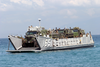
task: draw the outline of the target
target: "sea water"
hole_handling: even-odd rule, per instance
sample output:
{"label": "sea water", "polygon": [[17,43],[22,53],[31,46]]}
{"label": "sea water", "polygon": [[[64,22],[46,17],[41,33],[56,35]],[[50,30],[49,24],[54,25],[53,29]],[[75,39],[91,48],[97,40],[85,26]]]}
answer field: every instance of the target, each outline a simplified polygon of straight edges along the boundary
{"label": "sea water", "polygon": [[[48,51],[37,53],[12,53],[6,52],[7,49],[8,51],[8,46],[9,40],[6,38],[0,39],[0,67],[100,67],[100,35],[93,35],[93,37],[95,44],[94,42],[94,47],[88,48],[84,48],[69,50],[64,50],[52,51]],[[13,50],[14,48],[12,46],[11,44],[9,49]]]}

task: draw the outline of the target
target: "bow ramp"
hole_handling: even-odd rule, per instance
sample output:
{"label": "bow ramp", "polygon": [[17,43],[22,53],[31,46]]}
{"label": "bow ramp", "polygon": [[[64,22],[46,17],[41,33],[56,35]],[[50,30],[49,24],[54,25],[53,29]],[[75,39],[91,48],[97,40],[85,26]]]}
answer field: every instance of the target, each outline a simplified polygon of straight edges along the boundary
{"label": "bow ramp", "polygon": [[14,36],[9,36],[9,40],[13,46],[15,50],[7,50],[7,52],[15,53],[24,52],[40,52],[42,50],[39,50],[39,47],[23,47],[22,44],[22,39],[19,38]]}

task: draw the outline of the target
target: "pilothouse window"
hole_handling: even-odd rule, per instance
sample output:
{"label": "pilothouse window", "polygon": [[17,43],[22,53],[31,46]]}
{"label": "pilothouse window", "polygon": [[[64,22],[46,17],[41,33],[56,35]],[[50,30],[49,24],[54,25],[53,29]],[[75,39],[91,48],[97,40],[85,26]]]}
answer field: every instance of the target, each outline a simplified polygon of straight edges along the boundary
{"label": "pilothouse window", "polygon": [[25,34],[29,35],[32,35],[37,34],[37,31],[30,31]]}

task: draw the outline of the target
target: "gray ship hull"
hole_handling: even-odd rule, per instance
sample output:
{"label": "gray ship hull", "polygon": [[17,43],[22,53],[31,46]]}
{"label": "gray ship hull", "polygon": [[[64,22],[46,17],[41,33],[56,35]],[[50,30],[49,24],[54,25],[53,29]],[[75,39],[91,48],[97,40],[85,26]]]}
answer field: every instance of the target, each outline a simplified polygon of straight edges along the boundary
{"label": "gray ship hull", "polygon": [[36,53],[44,51],[50,51],[63,50],[70,50],[74,49],[83,48],[94,47],[94,43],[92,44],[87,44],[89,45],[85,44],[83,47],[83,45],[77,46],[78,45],[74,46],[62,47],[57,47],[53,48],[47,47],[49,48],[45,48],[45,50],[38,50],[34,49],[30,50],[32,48],[30,48],[23,50],[7,50],[7,52],[14,53],[32,53],[30,52]]}
{"label": "gray ship hull", "polygon": [[56,47],[46,48],[45,47],[43,51],[47,51],[58,50],[67,50],[74,49],[83,48],[94,47],[94,43],[90,44],[86,44],[80,45],[68,46],[60,47]]}
{"label": "gray ship hull", "polygon": [[62,39],[55,40],[55,39],[45,37],[41,36],[36,37],[36,39],[38,43],[40,49],[32,47],[25,47],[27,48],[23,47],[22,46],[22,40],[16,37],[10,36],[9,39],[15,49],[16,50],[7,50],[7,52],[15,53],[19,53],[22,52],[20,53],[25,52],[34,52],[49,51],[58,50],[73,49],[80,48],[89,47],[93,47],[94,46],[94,42],[92,38],[93,37],[87,36],[89,37],[83,36],[85,37],[76,38]]}
{"label": "gray ship hull", "polygon": [[[50,38],[41,37],[37,37],[37,40],[40,45],[42,51],[53,50],[59,50],[72,49],[80,48],[89,47],[93,47],[94,46],[94,42],[91,36],[91,39],[90,37],[86,37],[74,38],[64,39],[54,40]],[[81,41],[80,42],[80,40],[81,40]],[[76,41],[76,42],[75,43],[75,41]]]}

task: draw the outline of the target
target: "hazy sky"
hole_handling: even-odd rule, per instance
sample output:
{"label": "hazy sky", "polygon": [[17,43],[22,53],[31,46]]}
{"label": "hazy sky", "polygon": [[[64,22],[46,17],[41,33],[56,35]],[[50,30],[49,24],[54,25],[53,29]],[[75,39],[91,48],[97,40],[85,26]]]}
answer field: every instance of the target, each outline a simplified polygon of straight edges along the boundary
{"label": "hazy sky", "polygon": [[46,29],[58,27],[58,28],[62,28],[67,27],[67,28],[72,27],[79,27],[83,29],[87,32],[91,31],[93,35],[95,35],[100,34],[100,4],[100,0],[0,0],[0,38],[7,38],[7,36],[12,34],[13,35],[20,35],[24,36],[26,31],[27,31],[28,26],[33,25],[33,26],[37,26],[39,25],[38,18],[41,18],[41,25],[45,27]]}

